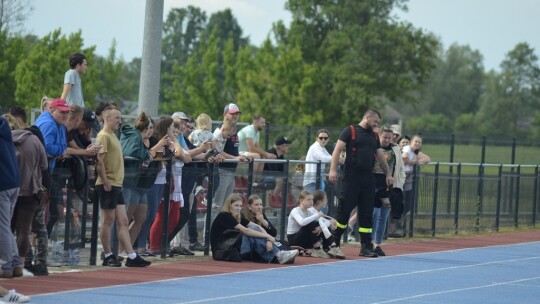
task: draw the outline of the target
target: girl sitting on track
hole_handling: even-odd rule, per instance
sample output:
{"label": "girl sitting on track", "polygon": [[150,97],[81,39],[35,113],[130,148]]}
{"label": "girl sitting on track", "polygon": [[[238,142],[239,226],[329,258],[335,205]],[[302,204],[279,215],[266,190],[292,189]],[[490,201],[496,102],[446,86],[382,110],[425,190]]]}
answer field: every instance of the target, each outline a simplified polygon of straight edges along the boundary
{"label": "girl sitting on track", "polygon": [[[287,233],[287,237],[290,244],[291,248],[300,247],[306,254],[314,257],[325,258],[335,257],[344,258],[344,254],[337,252],[338,248],[332,236],[325,238],[322,232],[322,229],[318,221],[320,218],[325,217],[324,213],[312,208],[313,204],[313,196],[307,191],[300,192],[299,206],[292,210],[288,218]],[[329,248],[328,254],[321,246],[322,246]],[[310,252],[305,249],[314,249]]]}
{"label": "girl sitting on track", "polygon": [[242,204],[242,197],[234,192],[225,201],[222,210],[217,216],[213,222],[211,228],[211,242],[213,258],[218,260],[239,261],[241,256],[254,252],[269,263],[275,256],[280,264],[284,264],[295,258],[298,254],[298,250],[281,250],[275,245],[276,241],[274,237],[267,233],[261,226],[254,223],[241,216]]}

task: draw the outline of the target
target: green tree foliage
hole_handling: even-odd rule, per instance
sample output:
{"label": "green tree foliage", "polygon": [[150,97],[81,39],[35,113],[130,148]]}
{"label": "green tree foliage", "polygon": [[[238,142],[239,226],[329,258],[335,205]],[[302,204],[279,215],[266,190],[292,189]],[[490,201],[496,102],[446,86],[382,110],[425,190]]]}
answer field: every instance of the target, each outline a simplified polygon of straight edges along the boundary
{"label": "green tree foliage", "polygon": [[323,121],[324,115],[324,107],[314,107],[312,94],[317,77],[316,70],[313,65],[305,63],[302,57],[302,53],[299,47],[282,45],[274,47],[268,38],[260,49],[250,48],[244,48],[238,56],[237,75],[239,86],[238,101],[245,114],[243,119],[248,120],[255,114],[263,114],[269,122],[275,124],[308,125]]}
{"label": "green tree foliage", "polygon": [[17,37],[8,37],[6,30],[0,33],[0,105],[5,108],[13,104],[15,100],[15,92],[17,85],[15,78],[15,70],[18,62],[23,58],[24,58],[28,50],[26,41],[24,39]]}
{"label": "green tree foliage", "polygon": [[435,134],[440,133],[444,133],[448,130],[452,129],[453,124],[449,117],[442,114],[428,114],[418,117],[412,118],[407,121],[405,125],[405,129],[409,134],[416,133],[430,133]]}
{"label": "green tree foliage", "polygon": [[464,113],[474,113],[478,110],[484,82],[484,71],[482,62],[483,58],[478,50],[473,50],[468,46],[461,46],[453,44],[443,53],[437,62],[436,68],[427,82],[424,91],[421,96],[420,101],[422,113],[439,113],[444,114],[453,119]]}
{"label": "green tree foliage", "polygon": [[[17,86],[15,93],[15,99],[17,104],[25,106],[26,108],[39,107],[39,102],[44,95],[52,97],[59,97],[62,93],[64,74],[70,68],[68,60],[70,54],[82,51],[85,55],[90,66],[91,66],[94,56],[94,47],[84,49],[81,31],[68,36],[62,35],[60,30],[55,30],[54,32],[42,38],[30,51],[27,56],[18,63],[15,72],[15,79]],[[96,90],[92,80],[97,78],[97,71],[90,67],[87,73],[83,78],[83,87],[85,99],[92,100],[91,96],[96,96]]]}
{"label": "green tree foliage", "polygon": [[394,100],[399,97],[402,101],[411,102],[409,92],[419,89],[434,65],[436,40],[420,30],[413,28],[411,24],[394,20],[390,15],[392,10],[401,5],[404,1],[350,0],[322,1],[311,0],[289,0],[286,7],[292,12],[293,18],[289,31],[279,25],[275,27],[276,40],[282,44],[288,45],[292,50],[295,45],[300,46],[305,62],[317,66],[318,82],[313,86],[314,92],[308,94],[315,98],[310,101],[314,109],[322,108],[324,113],[323,123],[335,125],[359,120],[359,115],[368,107],[382,108],[386,100]]}
{"label": "green tree foliage", "polygon": [[[107,58],[99,57],[95,57],[93,63],[88,63],[94,65],[93,70],[97,72],[97,81],[90,81],[90,85],[95,86],[95,102],[104,101],[114,102],[118,104],[130,95],[130,91],[134,86],[134,78],[125,77],[128,73],[126,64],[122,59],[118,59],[116,55],[116,42],[114,41],[109,51],[109,54]],[[86,86],[86,81],[83,85],[83,90]]]}
{"label": "green tree foliage", "polygon": [[[171,73],[164,72],[164,85],[170,81],[170,87],[164,90],[167,103],[162,104],[162,109],[166,112],[181,110],[191,113],[207,113],[211,116],[221,115],[224,104],[228,101],[235,100],[237,93],[236,73],[235,68],[238,50],[247,45],[248,40],[242,37],[242,30],[229,9],[212,14],[208,23],[205,22],[205,14],[198,9],[189,6],[187,11],[196,12],[188,15],[199,16],[196,20],[198,36],[190,41],[197,41],[191,44],[190,53],[185,63],[180,60],[173,60]],[[171,29],[165,33],[172,37],[191,36]],[[170,15],[167,20],[175,20],[186,16],[181,14]],[[181,12],[186,10],[180,8]],[[181,23],[177,20],[175,24]]]}
{"label": "green tree foliage", "polygon": [[482,135],[522,137],[523,138],[531,136],[530,125],[538,114],[540,106],[540,69],[538,63],[538,57],[534,54],[534,50],[526,43],[519,43],[514,49],[507,53],[505,60],[501,64],[501,74],[490,73],[486,85],[486,92],[482,97],[482,104],[476,119],[480,122],[479,129]]}

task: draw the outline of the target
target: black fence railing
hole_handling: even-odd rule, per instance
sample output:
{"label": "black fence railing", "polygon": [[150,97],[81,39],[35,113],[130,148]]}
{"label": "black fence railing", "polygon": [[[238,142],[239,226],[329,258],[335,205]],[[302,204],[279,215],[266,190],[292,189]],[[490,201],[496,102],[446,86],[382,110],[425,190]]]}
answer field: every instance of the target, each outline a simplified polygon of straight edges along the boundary
{"label": "black fence railing", "polygon": [[[539,209],[539,165],[474,164],[464,163],[434,163],[415,167],[413,182],[413,203],[410,211],[402,220],[407,236],[434,236],[444,234],[458,234],[462,232],[498,231],[502,228],[535,227]],[[238,162],[238,166],[233,172],[235,184],[234,191],[242,196],[245,204],[251,194],[258,194],[263,201],[266,214],[277,228],[280,239],[285,239],[287,217],[290,210],[296,206],[303,181],[307,174],[313,174],[316,179],[317,188],[323,185],[327,194],[329,203],[328,213],[333,216],[337,205],[337,197],[339,186],[320,182],[327,174],[330,165],[317,162],[317,173],[306,173],[296,169],[309,162],[297,160],[266,160],[266,162],[283,163],[286,169],[282,172],[263,172],[263,177],[273,179],[274,183],[253,185],[253,163]],[[78,196],[83,205],[77,208],[81,210],[80,225],[72,225],[71,218],[67,216],[63,231],[64,249],[83,248],[90,242],[90,255],[88,263],[95,266],[98,247],[99,218],[100,210],[96,195],[93,191],[95,181],[91,178],[82,191],[75,193],[72,188],[69,170],[53,175],[65,186],[67,199],[66,213],[70,214],[73,209],[70,198]],[[184,168],[183,170],[194,170],[192,174],[204,191],[190,197],[193,212],[197,212],[198,228],[202,230],[206,247],[204,254],[209,255],[210,227],[214,212],[218,212],[223,202],[214,202],[215,192],[219,182],[219,164],[203,164]],[[169,240],[168,229],[169,204],[164,204],[164,217],[160,249],[162,258],[166,258]],[[168,203],[170,190],[171,159],[159,159],[167,164],[167,182],[165,186],[163,201]],[[138,175],[138,170],[126,171],[126,179]],[[87,217],[92,219],[90,236],[87,236]],[[73,229],[77,229],[80,239],[72,240]],[[279,192],[274,191],[278,182],[283,184]],[[91,214],[88,208],[89,203],[93,204]],[[126,161],[138,162],[126,157]],[[236,160],[227,160],[226,162],[237,162]]]}

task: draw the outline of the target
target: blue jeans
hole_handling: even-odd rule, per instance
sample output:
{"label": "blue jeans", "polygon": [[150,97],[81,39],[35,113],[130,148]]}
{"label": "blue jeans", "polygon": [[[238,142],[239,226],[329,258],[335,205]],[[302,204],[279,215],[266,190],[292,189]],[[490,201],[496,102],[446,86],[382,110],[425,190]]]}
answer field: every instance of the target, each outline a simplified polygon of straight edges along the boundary
{"label": "blue jeans", "polygon": [[12,273],[15,267],[22,267],[22,262],[20,258],[16,241],[11,229],[11,221],[14,211],[20,189],[18,188],[7,189],[9,190],[0,191],[0,258],[5,262],[1,267],[2,271],[6,273]]}
{"label": "blue jeans", "polygon": [[[247,254],[253,252],[257,253],[260,257],[266,261],[270,262],[279,251],[279,249],[274,245],[272,251],[266,251],[266,244],[267,240],[263,238],[253,237],[243,235],[240,253],[242,255]],[[249,225],[248,228],[257,231],[261,231],[259,227],[254,225]]]}
{"label": "blue jeans", "polygon": [[163,191],[165,184],[154,184],[149,190],[147,194],[147,198],[148,204],[147,210],[146,219],[141,228],[137,241],[137,247],[146,249],[150,230],[152,224],[156,216],[157,210],[163,195]]}
{"label": "blue jeans", "polygon": [[380,207],[382,208],[374,208],[373,215],[372,241],[373,240],[376,244],[381,244],[383,236],[384,236],[387,224],[388,217],[390,210],[390,208]]}

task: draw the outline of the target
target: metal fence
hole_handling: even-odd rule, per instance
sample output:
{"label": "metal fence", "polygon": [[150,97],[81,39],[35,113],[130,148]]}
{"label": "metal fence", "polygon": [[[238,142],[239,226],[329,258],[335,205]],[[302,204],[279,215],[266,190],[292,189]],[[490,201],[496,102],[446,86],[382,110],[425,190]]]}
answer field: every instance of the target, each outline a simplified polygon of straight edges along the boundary
{"label": "metal fence", "polygon": [[[539,165],[478,164],[458,163],[435,163],[415,167],[413,182],[414,203],[411,210],[404,218],[408,236],[433,236],[466,232],[498,231],[502,228],[534,227],[539,210]],[[296,206],[304,177],[301,167],[309,162],[297,160],[265,160],[269,162],[285,164],[285,172],[263,172],[263,176],[281,180],[285,186],[280,193],[275,193],[272,185],[253,186],[253,163],[239,163],[235,173],[235,192],[241,194],[245,203],[251,194],[257,194],[262,198],[266,214],[277,228],[279,237],[284,240],[288,214],[292,208]],[[73,225],[74,216],[68,216],[60,224],[58,240],[64,240],[64,249],[85,248],[90,244],[88,264],[95,265],[98,248],[99,217],[100,211],[96,195],[93,191],[93,179],[89,179],[84,191],[77,193],[73,191],[69,170],[54,175],[65,188],[66,207],[67,214],[78,214],[78,225]],[[199,236],[203,236],[206,246],[205,254],[209,254],[209,238],[212,213],[218,211],[206,206],[212,206],[215,190],[219,182],[218,165],[202,165],[194,167],[185,167],[184,170],[193,170],[193,178],[208,177],[208,183],[203,183],[204,191],[201,196],[192,196],[193,211],[197,212]],[[317,161],[316,184],[325,186],[329,201],[329,214],[333,216],[337,206],[337,190],[339,186],[320,182],[327,174],[329,165]],[[167,258],[167,244],[168,204],[164,204],[165,214],[161,248],[161,258]],[[168,180],[164,194],[164,201],[168,201],[169,185]],[[170,179],[171,165],[170,159],[164,159],[167,163],[168,177]],[[126,173],[126,179],[138,175],[136,171]],[[85,257],[81,257],[81,263],[85,264]],[[90,209],[88,204],[93,204]]]}

